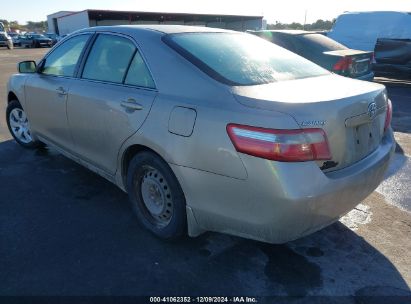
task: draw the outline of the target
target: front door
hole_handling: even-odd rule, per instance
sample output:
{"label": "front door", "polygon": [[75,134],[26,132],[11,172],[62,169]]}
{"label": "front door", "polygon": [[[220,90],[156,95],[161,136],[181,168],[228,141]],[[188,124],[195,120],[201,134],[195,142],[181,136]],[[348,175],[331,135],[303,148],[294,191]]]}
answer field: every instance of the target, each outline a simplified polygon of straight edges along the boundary
{"label": "front door", "polygon": [[69,91],[72,85],[78,61],[83,50],[90,36],[89,34],[82,34],[74,37],[68,40],[54,50],[46,57],[42,70],[28,78],[25,85],[25,91],[27,103],[26,109],[29,119],[32,132],[39,135],[61,147],[71,150],[72,145],[72,141],[68,125],[66,109]]}

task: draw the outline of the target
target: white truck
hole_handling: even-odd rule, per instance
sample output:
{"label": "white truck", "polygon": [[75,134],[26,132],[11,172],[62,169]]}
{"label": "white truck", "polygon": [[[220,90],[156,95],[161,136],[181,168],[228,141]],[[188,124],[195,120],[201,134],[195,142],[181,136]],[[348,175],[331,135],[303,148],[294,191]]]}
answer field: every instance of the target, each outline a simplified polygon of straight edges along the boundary
{"label": "white truck", "polygon": [[411,13],[406,12],[386,11],[371,11],[369,12],[348,12],[344,13],[338,17],[333,27],[327,36],[343,44],[352,49],[367,51],[374,51],[374,49],[378,38],[401,39],[411,39]]}
{"label": "white truck", "polygon": [[4,46],[8,48],[9,49],[13,49],[13,42],[11,37],[7,34],[6,29],[3,23],[0,22],[0,46]]}

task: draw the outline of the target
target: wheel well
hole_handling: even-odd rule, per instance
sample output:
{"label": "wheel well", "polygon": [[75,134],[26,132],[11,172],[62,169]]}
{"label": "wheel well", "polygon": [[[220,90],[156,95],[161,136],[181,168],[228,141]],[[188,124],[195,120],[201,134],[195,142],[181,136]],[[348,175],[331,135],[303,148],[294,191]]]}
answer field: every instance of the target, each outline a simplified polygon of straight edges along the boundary
{"label": "wheel well", "polygon": [[8,94],[8,98],[7,100],[9,104],[12,100],[18,100],[17,96],[12,92],[9,92]]}
{"label": "wheel well", "polygon": [[141,145],[133,145],[129,147],[128,147],[124,153],[123,155],[121,168],[122,170],[122,176],[124,184],[126,183],[127,176],[129,164],[132,158],[138,153],[145,151],[149,151],[157,155],[162,158],[160,155],[153,150],[145,146]]}

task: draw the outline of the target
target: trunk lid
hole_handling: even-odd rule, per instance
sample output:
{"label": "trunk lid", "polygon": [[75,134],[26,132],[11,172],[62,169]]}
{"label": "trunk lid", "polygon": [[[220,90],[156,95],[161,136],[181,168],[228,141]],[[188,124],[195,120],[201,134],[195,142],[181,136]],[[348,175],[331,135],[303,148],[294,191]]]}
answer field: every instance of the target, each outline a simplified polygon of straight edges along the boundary
{"label": "trunk lid", "polygon": [[349,49],[340,50],[330,51],[323,52],[324,55],[334,57],[337,61],[343,59],[341,58],[346,58],[350,59],[351,64],[347,71],[346,71],[340,75],[347,76],[354,78],[359,77],[371,73],[372,69],[373,52],[371,52]]}
{"label": "trunk lid", "polygon": [[383,137],[386,106],[386,95],[384,86],[373,83],[354,80],[334,75],[279,82],[256,86],[233,87],[233,93],[238,102],[247,107],[283,112],[292,116],[301,128],[321,128],[326,132],[332,156],[332,160],[318,162],[319,166],[326,172],[344,168],[364,158],[377,148]]}

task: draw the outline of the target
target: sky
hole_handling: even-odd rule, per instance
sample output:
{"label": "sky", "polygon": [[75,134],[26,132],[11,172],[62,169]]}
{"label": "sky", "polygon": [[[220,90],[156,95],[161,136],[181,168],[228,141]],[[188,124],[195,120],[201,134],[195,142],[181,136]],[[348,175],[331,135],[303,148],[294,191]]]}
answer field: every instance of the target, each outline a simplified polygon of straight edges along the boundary
{"label": "sky", "polygon": [[142,11],[197,13],[233,14],[263,15],[269,23],[281,22],[286,23],[297,22],[304,23],[305,13],[307,23],[312,23],[318,19],[329,20],[336,17],[345,11],[362,11],[385,10],[406,11],[411,12],[411,0],[280,0],[249,0],[245,1],[241,0],[165,0],[36,0],[17,0],[1,6],[0,19],[15,20],[22,24],[28,21],[45,21],[47,15],[61,10],[76,11],[87,9],[123,10]]}

